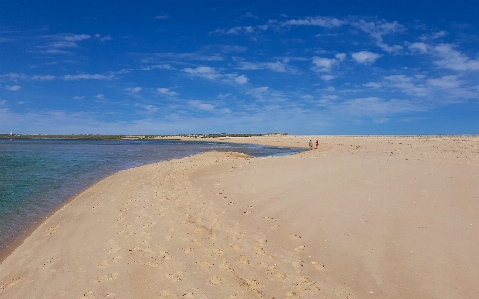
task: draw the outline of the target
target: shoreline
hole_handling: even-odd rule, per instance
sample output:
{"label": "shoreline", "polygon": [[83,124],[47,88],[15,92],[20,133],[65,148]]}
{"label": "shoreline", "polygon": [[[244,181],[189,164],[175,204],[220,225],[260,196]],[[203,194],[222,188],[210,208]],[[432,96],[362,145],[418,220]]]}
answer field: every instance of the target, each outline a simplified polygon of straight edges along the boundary
{"label": "shoreline", "polygon": [[[427,298],[466,298],[478,290],[474,283],[479,276],[479,270],[470,265],[479,265],[475,252],[479,210],[477,180],[479,165],[478,138],[474,136],[432,137],[352,137],[296,136],[290,137],[233,138],[217,141],[270,145],[307,145],[309,139],[320,140],[319,149],[286,156],[259,158],[249,158],[241,154],[215,152],[150,164],[119,172],[99,181],[70,199],[37,225],[13,253],[0,262],[0,295],[11,298],[56,296],[65,298],[114,294],[119,297],[146,296],[174,297],[185,294],[192,298],[206,294],[222,297],[237,295],[248,297],[270,296],[300,298],[306,296],[340,298],[350,297],[401,298],[409,296]],[[75,286],[68,290],[66,279],[75,279]],[[32,293],[32,286],[43,287],[42,293]],[[411,273],[429,273],[418,277]],[[431,256],[439,260],[432,263]]]}
{"label": "shoreline", "polygon": [[[49,212],[27,227],[23,228],[25,229],[5,247],[0,250],[0,263],[20,245],[24,240],[27,237],[44,221],[51,216],[60,208],[72,200],[84,191],[88,189],[102,180],[116,173],[111,173],[103,177],[101,177],[96,181],[92,182],[88,184],[83,188],[70,196],[63,202],[59,205],[55,207]],[[32,138],[26,139],[36,139],[59,140],[57,139],[66,140],[71,140],[74,138]],[[186,141],[179,138],[162,138],[156,140],[175,141]],[[196,140],[190,140],[207,143],[210,141]],[[121,140],[105,139],[100,140],[110,141],[111,140],[116,141]],[[91,140],[91,138],[87,138],[84,140]],[[162,161],[153,162],[153,163],[162,162]],[[150,140],[154,141],[155,139]]]}

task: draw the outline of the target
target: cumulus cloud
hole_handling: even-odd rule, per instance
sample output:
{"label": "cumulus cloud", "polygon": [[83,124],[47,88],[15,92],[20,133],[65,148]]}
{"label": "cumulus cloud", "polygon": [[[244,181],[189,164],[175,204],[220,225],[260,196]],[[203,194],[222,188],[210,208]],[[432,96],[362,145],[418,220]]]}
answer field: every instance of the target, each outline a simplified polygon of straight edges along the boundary
{"label": "cumulus cloud", "polygon": [[21,89],[21,86],[16,85],[10,86],[8,85],[3,88],[10,91],[17,91]]}
{"label": "cumulus cloud", "polygon": [[160,69],[164,69],[173,70],[174,68],[169,64],[162,64],[158,65],[154,65],[143,67],[142,66],[141,70],[149,71],[148,70]]}
{"label": "cumulus cloud", "polygon": [[314,65],[312,68],[315,72],[330,72],[333,66],[339,65],[339,63],[345,59],[346,55],[344,53],[340,53],[335,55],[335,58],[313,57],[312,61]]}
{"label": "cumulus cloud", "polygon": [[56,79],[58,77],[51,75],[35,75],[31,77],[33,79],[31,80],[40,81],[51,81]]}
{"label": "cumulus cloud", "polygon": [[254,33],[256,27],[250,26],[235,26],[235,27],[228,29],[217,29],[213,32],[218,33],[230,35],[249,34]]}
{"label": "cumulus cloud", "polygon": [[363,84],[363,86],[373,88],[381,88],[382,86],[382,84],[377,82],[368,82],[370,83]]}
{"label": "cumulus cloud", "polygon": [[221,54],[217,53],[206,55],[199,51],[200,52],[180,53],[165,52],[163,53],[155,53],[154,56],[156,58],[164,58],[178,60],[188,60],[209,61],[222,61],[225,59],[224,58]]}
{"label": "cumulus cloud", "polygon": [[432,36],[433,39],[435,39],[443,37],[447,35],[448,33],[445,31],[441,31],[434,33]]}
{"label": "cumulus cloud", "polygon": [[318,16],[316,17],[309,17],[302,19],[294,19],[283,22],[283,26],[319,26],[329,28],[338,27],[347,23],[348,22],[344,21],[334,18],[330,17],[326,17]]}
{"label": "cumulus cloud", "polygon": [[298,72],[295,69],[288,65],[288,61],[286,60],[287,61],[265,62],[260,62],[256,63],[250,62],[240,62],[238,68],[238,69],[243,70],[263,70],[265,69],[270,70],[275,72],[279,72],[284,73],[282,72],[292,73],[294,74]]}
{"label": "cumulus cloud", "polygon": [[246,84],[248,82],[248,78],[244,75],[241,75],[236,77],[235,76],[234,81],[241,85]]}
{"label": "cumulus cloud", "polygon": [[409,45],[409,49],[412,51],[418,51],[423,53],[427,53],[428,51],[428,46],[424,43],[420,42],[416,42]]}
{"label": "cumulus cloud", "polygon": [[141,87],[130,87],[125,89],[127,93],[127,95],[136,98],[141,98],[140,93],[142,89]]}
{"label": "cumulus cloud", "polygon": [[146,105],[142,107],[148,111],[146,112],[152,113],[157,112],[159,108],[153,105],[149,104],[150,105]]}
{"label": "cumulus cloud", "polygon": [[334,79],[338,77],[331,75],[321,75],[320,78],[326,81],[329,81]]}
{"label": "cumulus cloud", "polygon": [[376,45],[385,51],[392,54],[396,54],[401,51],[403,47],[399,45],[395,45],[391,46],[385,43],[383,36],[390,34],[397,33],[402,33],[407,29],[396,21],[392,22],[381,21],[377,22],[367,22],[363,20],[358,21],[360,22],[352,22],[351,24],[364,32],[374,39],[376,40]]}
{"label": "cumulus cloud", "polygon": [[250,88],[246,93],[256,98],[261,99],[263,98],[265,93],[269,90],[269,87],[265,86],[261,87],[255,88]]}
{"label": "cumulus cloud", "polygon": [[110,35],[106,36],[102,36],[99,34],[95,34],[95,38],[99,39],[101,43],[102,42],[107,41],[113,40],[112,39]]}
{"label": "cumulus cloud", "polygon": [[435,61],[436,64],[441,67],[459,71],[468,71],[479,70],[479,58],[475,59],[470,59],[465,55],[458,51],[454,49],[453,45],[449,44],[440,44],[432,48],[435,56],[441,58]]}
{"label": "cumulus cloud", "polygon": [[460,87],[461,83],[456,75],[450,75],[448,76],[444,76],[440,78],[436,78],[428,79],[427,82],[429,85],[440,88],[447,88],[447,89],[451,88],[455,88]]}
{"label": "cumulus cloud", "polygon": [[64,37],[64,40],[69,41],[80,41],[85,40],[90,38],[92,36],[85,34],[82,34],[78,35],[68,35]]}
{"label": "cumulus cloud", "polygon": [[82,100],[86,97],[84,96],[74,96],[73,99],[76,100]]}
{"label": "cumulus cloud", "polygon": [[214,81],[217,80],[222,79],[223,82],[230,83],[234,83],[242,85],[248,83],[248,78],[244,75],[238,75],[234,73],[226,74],[222,74],[218,71],[211,67],[201,66],[203,67],[191,68],[186,68],[182,70],[192,76],[200,77],[206,79]]}
{"label": "cumulus cloud", "polygon": [[392,99],[388,101],[377,97],[368,97],[364,98],[359,98],[348,100],[344,102],[336,108],[339,111],[349,114],[362,117],[364,116],[369,117],[382,117],[394,114],[401,113],[411,112],[416,111],[424,111],[425,107],[417,103],[407,100]]}
{"label": "cumulus cloud", "polygon": [[200,67],[194,68],[187,68],[183,69],[183,71],[193,76],[197,76],[203,78],[211,80],[215,80],[221,77],[221,74],[213,68],[204,66]]}
{"label": "cumulus cloud", "polygon": [[69,53],[65,49],[72,48],[78,48],[78,42],[80,42],[91,38],[91,36],[87,34],[56,34],[54,35],[43,36],[44,39],[47,40],[47,44],[37,47],[40,49],[40,53],[47,54],[54,54]]}
{"label": "cumulus cloud", "polygon": [[418,52],[422,54],[427,54],[431,55],[435,58],[434,62],[437,66],[458,71],[474,71],[479,70],[479,58],[471,59],[464,54],[460,52],[455,49],[456,46],[452,44],[446,44],[442,43],[437,45],[430,45],[423,43],[417,42],[409,45],[409,49],[413,52]]}
{"label": "cumulus cloud", "polygon": [[11,73],[0,75],[0,79],[5,78],[6,78],[14,82],[18,82],[18,80],[24,80],[28,78],[28,76],[24,74],[19,73],[15,73],[11,72]]}
{"label": "cumulus cloud", "polygon": [[191,100],[187,102],[189,103],[188,104],[193,107],[200,110],[207,111],[213,111],[215,108],[215,106],[211,104],[202,102],[203,101],[195,100]]}
{"label": "cumulus cloud", "polygon": [[171,89],[165,88],[157,88],[157,92],[160,94],[173,97],[178,95],[178,93],[170,90]]}
{"label": "cumulus cloud", "polygon": [[392,87],[397,88],[403,92],[412,95],[420,97],[424,97],[430,94],[430,92],[427,88],[420,84],[415,84],[414,78],[408,77],[404,75],[393,75],[385,77],[387,84]]}
{"label": "cumulus cloud", "polygon": [[362,51],[354,53],[350,56],[358,63],[365,64],[370,64],[374,63],[377,59],[381,57],[382,55],[374,53],[367,51]]}
{"label": "cumulus cloud", "polygon": [[105,94],[101,94],[101,93],[96,95],[93,97],[101,100],[102,100],[106,99],[104,95]]}
{"label": "cumulus cloud", "polygon": [[65,80],[84,80],[82,79],[89,80],[109,80],[113,78],[113,74],[106,75],[98,74],[80,74],[76,75],[66,75],[62,78]]}

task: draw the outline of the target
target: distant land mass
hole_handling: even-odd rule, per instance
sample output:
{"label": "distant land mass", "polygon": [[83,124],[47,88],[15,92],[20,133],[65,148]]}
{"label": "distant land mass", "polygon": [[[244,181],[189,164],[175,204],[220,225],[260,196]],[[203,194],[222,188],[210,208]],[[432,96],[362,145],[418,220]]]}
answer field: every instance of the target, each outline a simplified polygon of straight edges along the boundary
{"label": "distant land mass", "polygon": [[153,139],[158,138],[175,139],[175,137],[205,138],[234,137],[246,137],[269,136],[290,135],[287,133],[267,133],[263,134],[259,133],[254,133],[250,134],[246,133],[240,133],[232,134],[224,133],[202,134],[187,134],[165,135],[113,135],[91,134],[72,134],[66,135],[44,134],[16,134],[10,133],[8,134],[0,134],[0,139],[71,139],[91,139],[114,140],[134,140]]}

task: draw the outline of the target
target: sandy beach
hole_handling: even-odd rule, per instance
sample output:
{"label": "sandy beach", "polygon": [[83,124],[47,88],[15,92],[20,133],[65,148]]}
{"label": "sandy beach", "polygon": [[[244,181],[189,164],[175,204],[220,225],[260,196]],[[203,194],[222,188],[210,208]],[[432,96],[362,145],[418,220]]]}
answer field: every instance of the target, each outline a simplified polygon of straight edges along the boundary
{"label": "sandy beach", "polygon": [[233,142],[307,148],[309,140],[319,141],[319,148],[288,156],[252,158],[243,154],[214,152],[133,168],[107,177],[76,196],[35,228],[16,249],[2,260],[0,266],[0,298],[404,298],[476,298],[479,290],[479,136],[364,137],[310,136],[264,136],[266,137],[218,138],[213,141]]}

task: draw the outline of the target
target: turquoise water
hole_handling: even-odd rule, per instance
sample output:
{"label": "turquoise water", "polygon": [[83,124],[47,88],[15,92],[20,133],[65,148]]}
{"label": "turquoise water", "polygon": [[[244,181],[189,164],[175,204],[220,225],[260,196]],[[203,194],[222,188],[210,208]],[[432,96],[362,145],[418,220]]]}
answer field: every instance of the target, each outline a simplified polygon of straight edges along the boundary
{"label": "turquoise water", "polygon": [[298,149],[269,147],[253,145],[239,145],[223,143],[168,141],[157,140],[151,141],[130,141],[39,139],[0,139],[0,251],[4,250],[10,243],[30,226],[69,198],[100,179],[121,170],[154,162],[184,157],[207,151],[232,151],[241,152],[257,157],[263,156],[291,154],[299,151]]}

